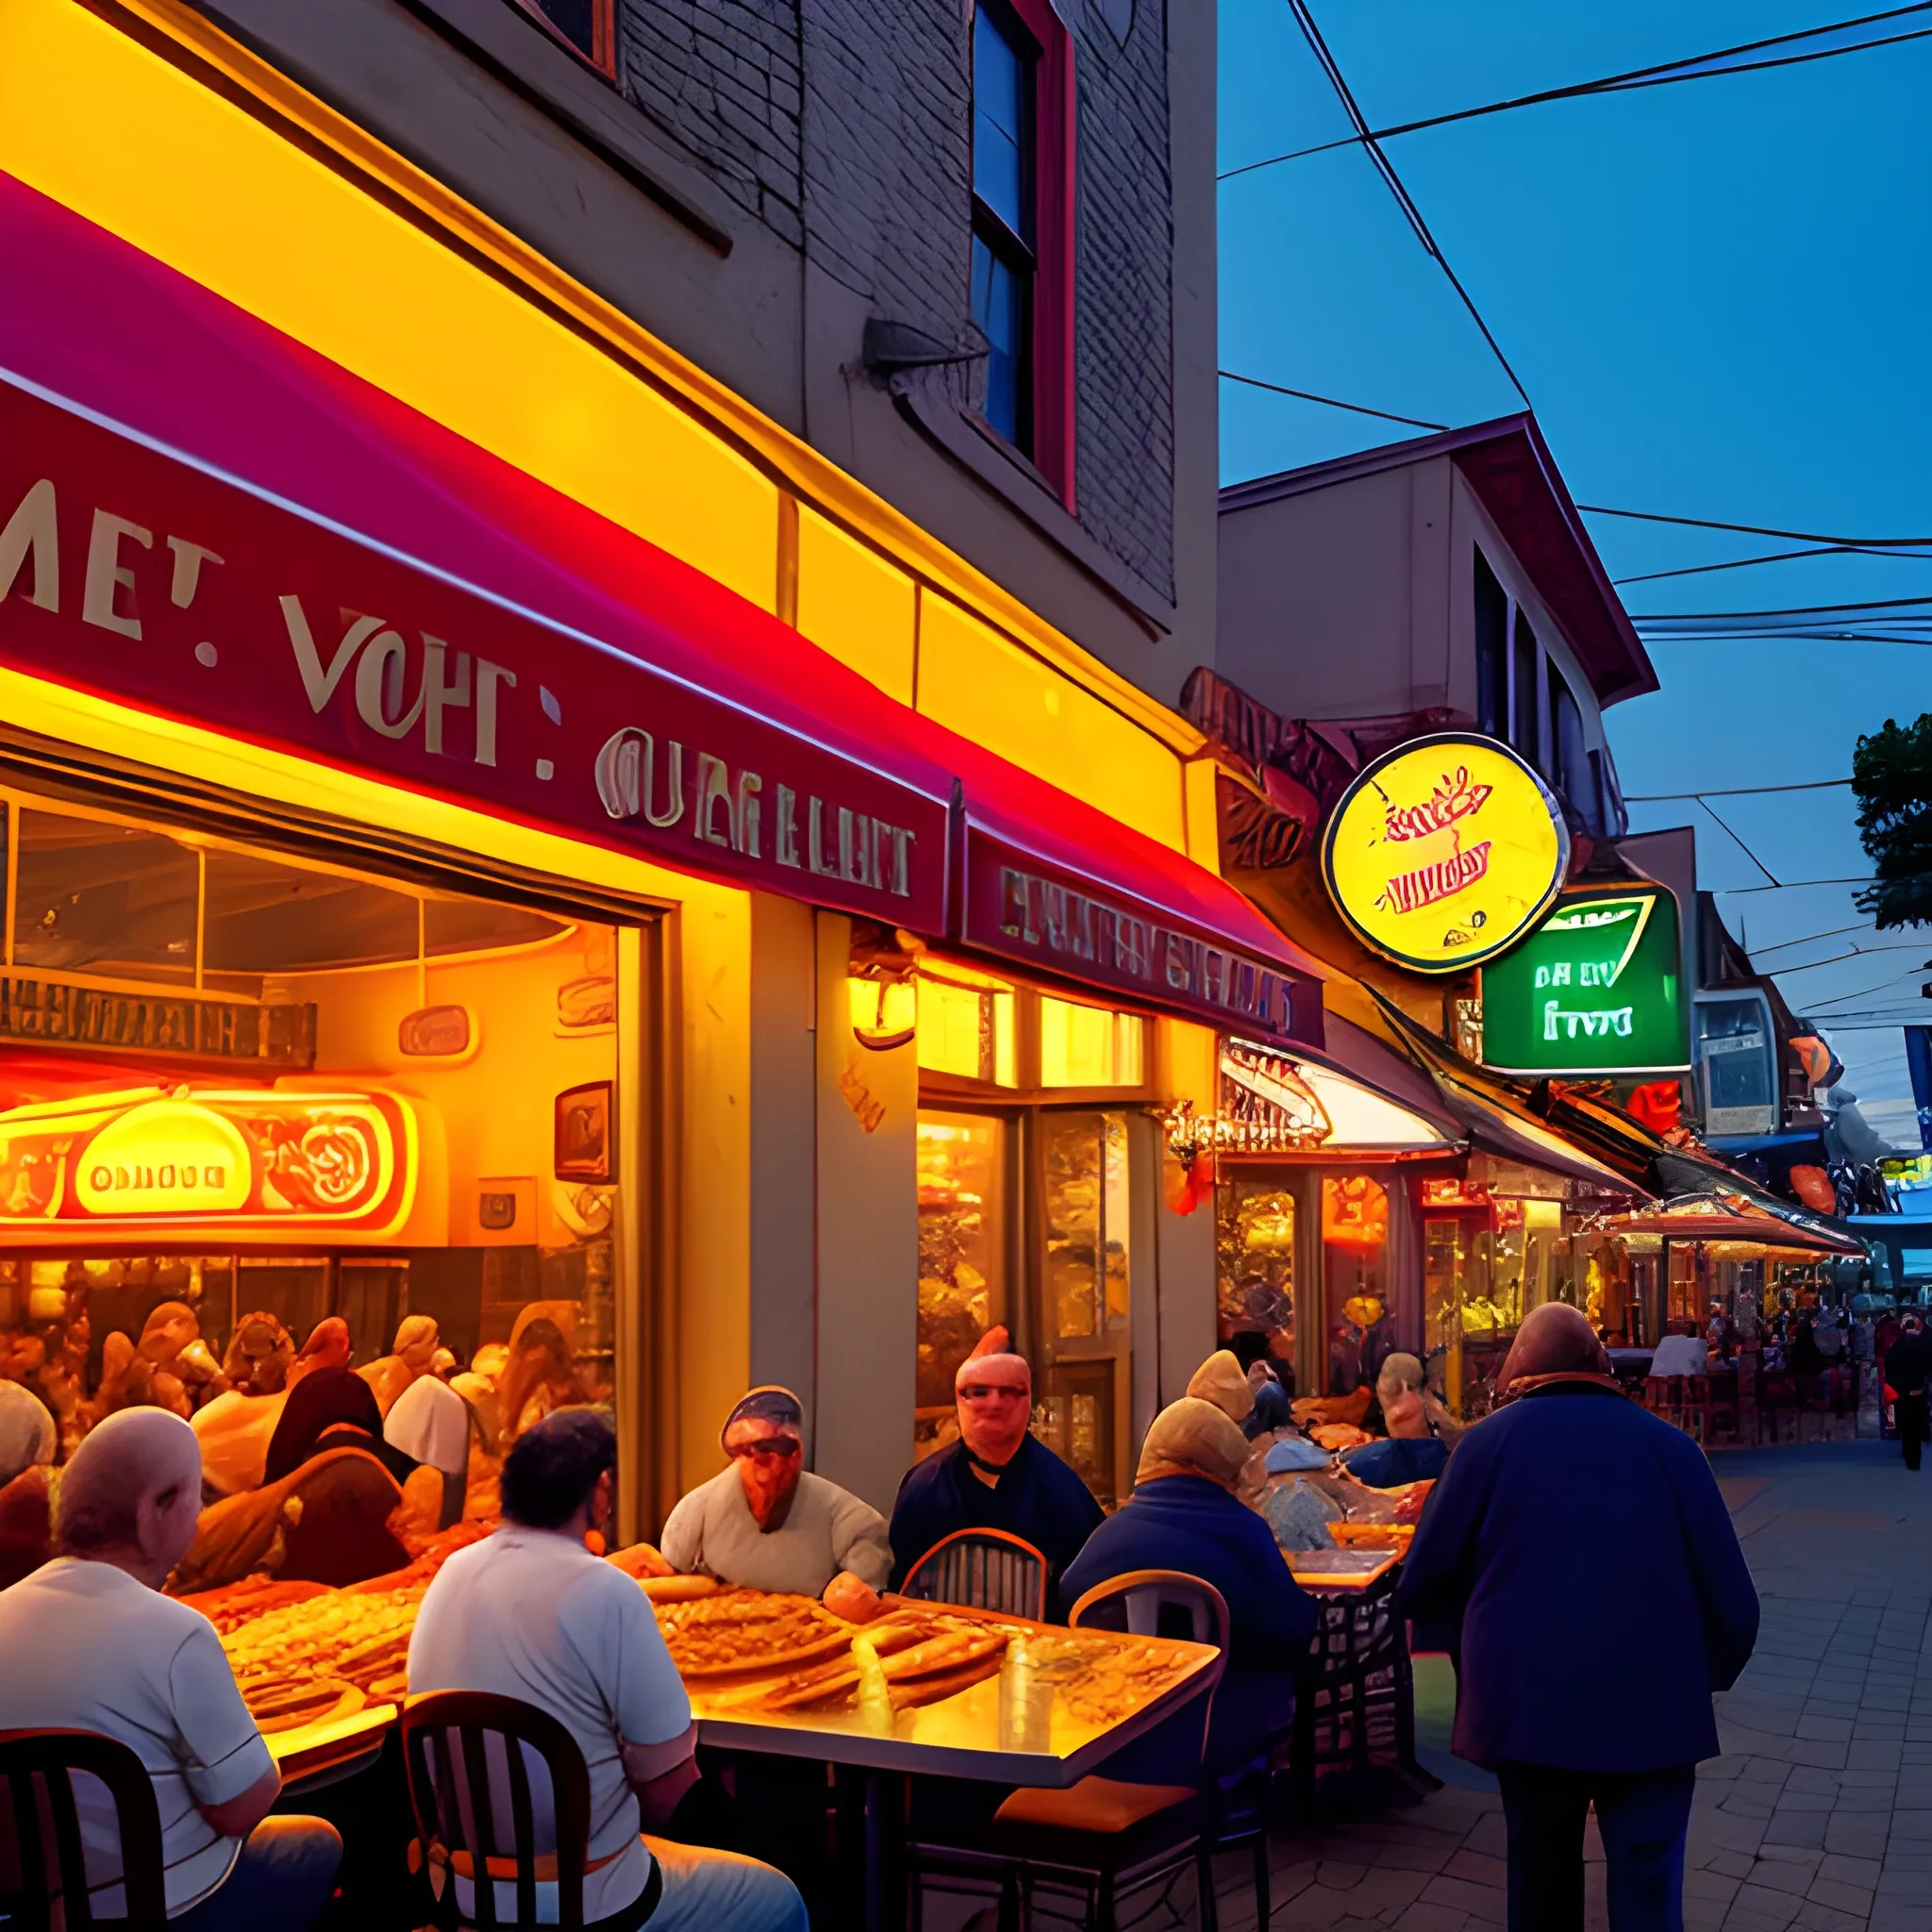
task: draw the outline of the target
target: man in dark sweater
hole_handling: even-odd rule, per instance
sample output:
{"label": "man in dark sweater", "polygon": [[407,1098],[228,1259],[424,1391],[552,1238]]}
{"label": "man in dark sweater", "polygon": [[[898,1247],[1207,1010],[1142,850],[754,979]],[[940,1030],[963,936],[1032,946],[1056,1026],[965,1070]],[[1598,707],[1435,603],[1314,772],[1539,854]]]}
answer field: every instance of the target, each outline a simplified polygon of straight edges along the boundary
{"label": "man in dark sweater", "polygon": [[997,1529],[1021,1538],[1042,1552],[1049,1565],[1048,1616],[1060,1617],[1058,1580],[1105,1513],[1076,1473],[1029,1433],[1031,1374],[1024,1359],[1008,1352],[1007,1329],[991,1328],[957,1372],[956,1394],[961,1435],[958,1442],[915,1465],[902,1480],[888,1533],[894,1559],[890,1588],[898,1590],[919,1559],[946,1537],[960,1530]]}
{"label": "man in dark sweater", "polygon": [[[1605,1849],[1609,1923],[1620,1932],[1677,1932],[1681,1927],[1684,1849],[1697,1762],[1720,1752],[1710,1697],[1733,1684],[1753,1651],[1759,1617],[1757,1592],[1709,1464],[1694,1441],[1623,1395],[1597,1336],[1578,1309],[1553,1302],[1527,1317],[1497,1380],[1508,1403],[1464,1434],[1425,1507],[1397,1593],[1397,1614],[1459,1624],[1454,1751],[1497,1774],[1507,1825],[1509,1932],[1583,1932],[1583,1827],[1593,1803]],[[1607,1633],[1614,1633],[1615,1684],[1591,1659]]]}

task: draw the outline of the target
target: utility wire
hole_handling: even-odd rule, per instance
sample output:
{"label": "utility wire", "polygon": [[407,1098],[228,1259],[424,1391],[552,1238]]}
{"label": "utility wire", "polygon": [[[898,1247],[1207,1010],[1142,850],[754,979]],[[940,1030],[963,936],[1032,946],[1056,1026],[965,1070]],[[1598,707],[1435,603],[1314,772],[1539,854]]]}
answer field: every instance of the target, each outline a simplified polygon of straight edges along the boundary
{"label": "utility wire", "polygon": [[1864,545],[1834,544],[1821,545],[1701,565],[1664,570],[1613,578],[1611,583],[1620,586],[1740,569],[1769,563],[1838,555],[1860,555],[1932,562],[1932,553],[1875,548]]}
{"label": "utility wire", "polygon": [[1817,544],[1866,548],[1915,548],[1932,544],[1932,536],[1897,538],[1833,535],[1603,506],[1577,505],[1584,513],[1696,528],[1738,532]]}
{"label": "utility wire", "polygon": [[1690,623],[1706,624],[1718,620],[1767,620],[1784,617],[1842,618],[1845,622],[1857,621],[1853,614],[1862,612],[1890,613],[1922,607],[1932,607],[1932,595],[1799,607],[1787,607],[1722,611],[1631,614],[1633,624]]}
{"label": "utility wire", "polygon": [[1849,777],[1825,781],[1809,781],[1770,786],[1726,788],[1708,788],[1702,791],[1659,794],[1624,794],[1625,802],[1671,802],[1682,800],[1702,800],[1719,796],[1760,795],[1846,787],[1853,782]]}
{"label": "utility wire", "polygon": [[[1707,63],[1927,11],[1932,0],[1921,0],[1916,4],[1655,65],[1372,130],[1357,115],[1355,134],[1253,161],[1221,173],[1216,179],[1227,180],[1314,155],[1361,143],[1370,145],[1407,134],[1563,100],[1733,75],[1800,64],[1932,37],[1932,28],[1924,28],[1849,44],[1713,69]],[[1298,18],[1304,9],[1291,0]],[[1317,55],[1328,65],[1322,48]]]}
{"label": "utility wire", "polygon": [[1873,874],[1855,877],[1830,878],[1784,882],[1774,887],[1726,888],[1713,889],[1714,896],[1736,896],[1757,893],[1772,890],[1794,890],[1814,887],[1831,887],[1872,884],[1877,882]]}
{"label": "utility wire", "polygon": [[[1287,0],[1291,11],[1343,108],[1359,140],[1421,242],[1441,270],[1524,406],[1532,408],[1528,393],[1469,293],[1447,260],[1424,218],[1371,129],[1346,80],[1315,23],[1306,0]],[[1932,7],[1932,0],[1921,0],[1921,7]]]}
{"label": "utility wire", "polygon": [[1783,884],[1761,860],[1737,831],[1725,821],[1707,800],[1700,798],[1698,802],[1702,808],[1727,835],[1745,855],[1774,889]]}
{"label": "utility wire", "polygon": [[[1773,943],[1751,949],[1751,957],[1756,959],[1774,951],[1786,950],[1832,937],[1838,937],[1849,932],[1876,930],[1868,920],[1852,924],[1829,929],[1790,941]],[[1922,939],[1912,943],[1924,944]]]}
{"label": "utility wire", "polygon": [[1223,379],[1264,391],[1394,423],[1429,430],[1445,430],[1449,425],[1413,418],[1352,403],[1222,369],[1216,373]]}

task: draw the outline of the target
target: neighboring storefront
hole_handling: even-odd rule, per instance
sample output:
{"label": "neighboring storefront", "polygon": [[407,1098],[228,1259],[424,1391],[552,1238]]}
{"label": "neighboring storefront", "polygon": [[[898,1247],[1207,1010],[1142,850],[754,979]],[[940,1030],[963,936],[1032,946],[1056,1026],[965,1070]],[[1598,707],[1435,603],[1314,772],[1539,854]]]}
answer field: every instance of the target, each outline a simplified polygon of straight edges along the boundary
{"label": "neighboring storefront", "polygon": [[818,1467],[885,1503],[974,1324],[1009,1322],[1041,1365],[1041,1426],[1103,1495],[1116,1495],[1174,1367],[1212,1343],[1212,1262],[1206,1235],[1164,1205],[1159,1117],[1208,1093],[1216,1033],[1319,1051],[1321,972],[1220,879],[1200,738],[814,455],[206,26],[161,9],[142,42],[81,8],[35,4],[8,13],[0,47],[0,251],[35,268],[32,301],[0,310],[0,757],[8,843],[0,1088],[8,1191],[0,1218],[0,1327],[40,1384],[84,1423],[131,1375],[154,1310],[179,1302],[199,1333],[168,1359],[197,1374],[259,1312],[292,1334],[340,1315],[358,1363],[386,1354],[405,1315],[432,1315],[453,1353],[502,1349],[533,1399],[610,1398],[624,1437],[626,1535],[715,1466],[717,1418],[749,1379],[795,1380],[815,1408]]}

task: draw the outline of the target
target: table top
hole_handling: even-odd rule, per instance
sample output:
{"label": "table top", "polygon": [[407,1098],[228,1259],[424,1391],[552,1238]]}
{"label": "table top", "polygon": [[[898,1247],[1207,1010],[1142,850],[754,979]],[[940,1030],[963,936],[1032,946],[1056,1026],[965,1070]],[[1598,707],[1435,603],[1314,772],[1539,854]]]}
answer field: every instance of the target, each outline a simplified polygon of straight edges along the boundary
{"label": "table top", "polygon": [[266,1735],[265,1739],[282,1777],[285,1790],[327,1781],[349,1767],[375,1758],[399,1710],[393,1702],[378,1702],[342,1717]]}
{"label": "table top", "polygon": [[1395,1549],[1363,1548],[1282,1552],[1294,1580],[1306,1590],[1326,1592],[1362,1592],[1401,1562],[1403,1552]]}
{"label": "table top", "polygon": [[[1105,1721],[1075,1713],[1049,1681],[1039,1682],[1029,1712],[1021,1713],[1008,1672],[983,1680],[938,1702],[891,1712],[889,1725],[859,1711],[767,1714],[732,1708],[730,1689],[690,1687],[691,1703],[704,1742],[716,1746],[880,1770],[1050,1788],[1069,1788],[1195,1694],[1219,1653],[1209,1645],[1085,1628],[1073,1635],[1083,1641],[1153,1646],[1183,1660],[1186,1668],[1164,1690],[1118,1718]],[[1055,1643],[1071,1636],[1064,1628],[946,1605],[945,1614],[1007,1625]]]}

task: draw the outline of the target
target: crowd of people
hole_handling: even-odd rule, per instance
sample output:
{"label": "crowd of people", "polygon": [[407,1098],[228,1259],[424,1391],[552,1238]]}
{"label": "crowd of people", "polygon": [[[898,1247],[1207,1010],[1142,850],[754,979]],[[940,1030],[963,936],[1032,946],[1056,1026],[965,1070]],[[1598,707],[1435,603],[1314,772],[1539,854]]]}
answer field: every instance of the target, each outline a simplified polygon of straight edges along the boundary
{"label": "crowd of people", "polygon": [[[40,1667],[8,1690],[2,1723],[104,1730],[142,1756],[160,1801],[170,1918],[192,1929],[312,1921],[331,1894],[342,1844],[325,1821],[274,1813],[280,1783],[210,1624],[161,1591],[203,1532],[203,1491],[263,1494],[345,1443],[410,1480],[434,1473],[439,1517],[475,1491],[474,1450],[484,1448],[501,1526],[444,1560],[422,1602],[408,1653],[408,1690],[492,1691],[532,1702],[561,1722],[583,1752],[592,1797],[585,1917],[601,1924],[801,1932],[807,1912],[792,1880],[745,1853],[759,1836],[702,1774],[690,1703],[644,1594],[622,1567],[601,1560],[618,1460],[614,1429],[547,1336],[456,1373],[430,1325],[405,1322],[389,1357],[354,1370],[342,1324],[324,1323],[300,1349],[261,1325],[239,1329],[226,1387],[200,1405],[132,1404],[95,1420],[68,1456],[58,1493],[58,1553],[0,1594],[0,1641]],[[1434,1486],[1403,1572],[1396,1608],[1458,1657],[1457,1751],[1498,1772],[1510,1831],[1512,1925],[1580,1925],[1582,1818],[1595,1803],[1624,1926],[1669,1925],[1693,1765],[1716,1748],[1709,1696],[1736,1677],[1756,1634],[1757,1600],[1708,1467],[1694,1444],[1618,1393],[1604,1347],[1582,1315],[1556,1304],[1526,1319],[1505,1365],[1506,1407],[1465,1431],[1441,1407],[1414,1357],[1389,1352],[1349,1409],[1349,1481]],[[1052,1618],[1097,1586],[1142,1570],[1176,1571],[1210,1582],[1229,1609],[1229,1654],[1208,1740],[1207,1775],[1236,1776],[1286,1735],[1317,1614],[1257,1505],[1252,1477],[1286,1452],[1328,1453],[1291,1427],[1264,1355],[1216,1351],[1146,1432],[1132,1493],[1112,1514],[1034,1433],[1030,1365],[993,1328],[957,1370],[958,1440],[908,1470],[890,1516],[804,1467],[808,1420],[799,1396],[778,1386],[748,1391],[720,1430],[724,1467],[685,1495],[665,1523],[658,1552],[666,1569],[817,1598],[856,1624],[956,1531],[995,1529],[1022,1538],[1045,1556]],[[1607,1620],[1641,1645],[1646,1698],[1607,1700],[1575,1665],[1574,1631]],[[1171,1784],[1174,1734],[1157,1726],[1108,1763],[1109,1776]],[[0,1398],[0,1450],[49,1457],[50,1410]],[[475,1874],[435,1871],[469,1912]],[[540,1822],[551,1801],[539,1765],[530,1781]],[[780,1803],[824,1800],[777,1777]],[[269,1420],[218,1402],[277,1402]]]}

